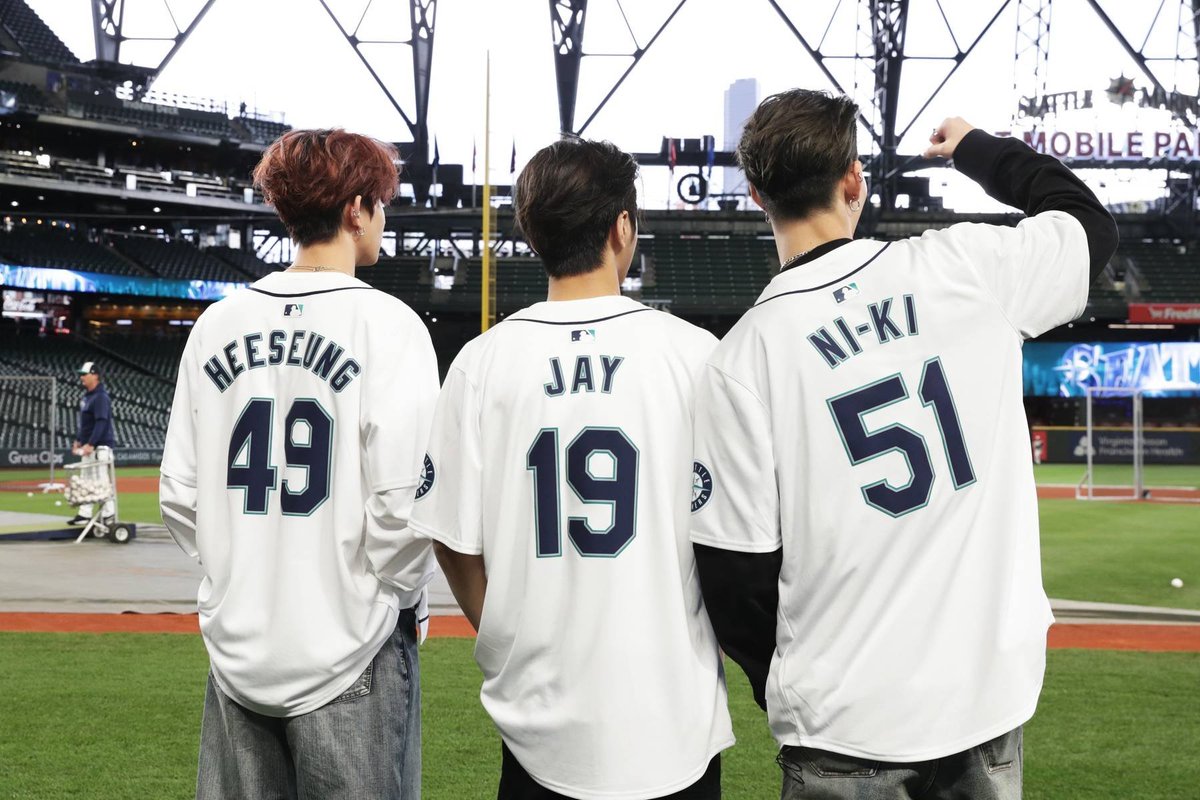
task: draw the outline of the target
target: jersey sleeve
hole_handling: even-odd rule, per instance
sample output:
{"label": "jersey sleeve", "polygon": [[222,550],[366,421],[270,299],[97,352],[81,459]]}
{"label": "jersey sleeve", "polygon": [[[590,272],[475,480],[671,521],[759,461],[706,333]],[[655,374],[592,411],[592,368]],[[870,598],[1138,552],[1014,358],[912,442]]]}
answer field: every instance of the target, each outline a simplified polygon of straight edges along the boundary
{"label": "jersey sleeve", "polygon": [[414,494],[419,488],[426,442],[438,391],[436,356],[429,334],[420,321],[410,317],[410,324],[401,324],[374,341],[360,413],[360,426],[369,492],[364,511],[365,550],[375,575],[382,581],[405,591],[416,591],[429,582],[436,567],[428,542],[416,536],[410,525]]}
{"label": "jersey sleeve", "polygon": [[438,541],[460,553],[475,555],[483,553],[482,506],[482,451],[479,421],[479,402],[476,389],[465,372],[456,366],[452,366],[439,397],[428,447],[427,477],[415,505],[412,526],[421,534]]}
{"label": "jersey sleeve", "polygon": [[197,461],[197,411],[194,394],[194,385],[199,367],[195,354],[198,329],[193,329],[180,361],[164,447],[164,452],[160,469],[161,473],[187,486],[193,487],[197,485],[196,467]]}
{"label": "jersey sleeve", "polygon": [[364,391],[360,409],[360,434],[366,462],[367,483],[369,491],[376,494],[393,489],[416,486],[419,482],[427,437],[438,392],[438,375],[436,357],[429,334],[423,325],[413,316],[410,324],[395,325],[373,343],[370,362],[366,367]]}
{"label": "jersey sleeve", "polygon": [[1076,218],[1063,211],[1048,211],[1023,220],[1015,227],[966,223],[925,235],[934,239],[944,238],[971,266],[1014,328],[1025,338],[1032,338],[1077,318],[1087,305],[1089,284],[1089,247],[1083,227]]}
{"label": "jersey sleeve", "polygon": [[773,552],[782,546],[779,518],[779,504],[767,406],[751,390],[718,368],[710,364],[705,370],[697,390],[696,406],[694,483],[691,540],[695,543],[726,550],[754,553]]}
{"label": "jersey sleeve", "polygon": [[192,392],[197,366],[195,355],[196,332],[193,330],[180,361],[174,397],[168,425],[161,468],[160,489],[160,514],[170,534],[184,552],[193,558],[198,557],[196,542],[196,514],[198,502],[196,468],[197,455],[196,422],[197,413]]}

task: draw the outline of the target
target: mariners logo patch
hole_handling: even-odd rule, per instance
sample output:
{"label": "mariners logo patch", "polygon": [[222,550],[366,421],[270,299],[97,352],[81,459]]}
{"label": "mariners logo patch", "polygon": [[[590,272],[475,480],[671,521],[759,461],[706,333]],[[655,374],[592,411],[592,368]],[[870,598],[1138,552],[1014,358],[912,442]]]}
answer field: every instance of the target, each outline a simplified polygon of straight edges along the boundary
{"label": "mariners logo patch", "polygon": [[696,512],[705,506],[711,497],[713,489],[713,483],[711,474],[707,467],[696,460],[693,466],[693,478],[691,512]]}
{"label": "mariners logo patch", "polygon": [[423,466],[421,474],[421,482],[416,491],[415,499],[420,499],[431,490],[435,481],[435,469],[432,461],[427,453],[424,458]]}

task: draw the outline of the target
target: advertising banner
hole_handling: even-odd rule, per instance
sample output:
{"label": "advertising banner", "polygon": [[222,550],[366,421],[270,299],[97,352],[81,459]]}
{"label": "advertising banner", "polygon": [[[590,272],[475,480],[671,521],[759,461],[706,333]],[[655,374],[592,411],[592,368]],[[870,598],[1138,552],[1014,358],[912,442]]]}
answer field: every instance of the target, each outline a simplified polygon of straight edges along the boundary
{"label": "advertising banner", "polygon": [[1194,324],[1200,325],[1200,303],[1129,303],[1129,321],[1140,323]]}
{"label": "advertising banner", "polygon": [[[50,450],[31,448],[7,448],[2,451],[4,460],[0,462],[0,467],[13,467],[34,468],[44,466],[48,468],[50,463]],[[156,466],[161,463],[163,450],[152,448],[113,448],[114,462],[119,466]],[[79,457],[71,453],[69,449],[60,449],[53,452],[55,465],[60,467],[65,463],[75,463],[79,461]]]}
{"label": "advertising banner", "polygon": [[[1192,428],[1144,428],[1143,433],[1143,458],[1145,464],[1200,464],[1200,430]],[[1033,432],[1034,442],[1041,442],[1041,461],[1055,463],[1086,463],[1089,444],[1086,427],[1034,427]],[[1133,433],[1131,428],[1102,428],[1093,428],[1090,445],[1093,450],[1093,463],[1133,465]]]}

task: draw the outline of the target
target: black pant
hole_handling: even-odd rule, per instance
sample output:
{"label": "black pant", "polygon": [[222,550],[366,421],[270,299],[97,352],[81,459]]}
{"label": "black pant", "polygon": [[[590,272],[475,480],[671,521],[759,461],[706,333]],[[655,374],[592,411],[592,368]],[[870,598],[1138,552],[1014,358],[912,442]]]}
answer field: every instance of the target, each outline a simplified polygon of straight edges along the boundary
{"label": "black pant", "polygon": [[[502,742],[502,768],[498,796],[498,800],[566,800],[567,798],[540,785],[528,774],[508,748]],[[719,800],[721,793],[720,754],[711,760],[705,773],[699,780],[684,789],[661,798],[661,800]]]}

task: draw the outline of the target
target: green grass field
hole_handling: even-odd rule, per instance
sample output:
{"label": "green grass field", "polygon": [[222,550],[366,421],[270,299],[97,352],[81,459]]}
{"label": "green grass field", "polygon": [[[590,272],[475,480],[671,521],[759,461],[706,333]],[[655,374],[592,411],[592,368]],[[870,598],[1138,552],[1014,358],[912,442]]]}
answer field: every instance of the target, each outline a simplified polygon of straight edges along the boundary
{"label": "green grass field", "polygon": [[[1199,488],[1200,484],[1200,466],[1151,465],[1144,466],[1143,485],[1150,486]],[[1037,483],[1044,485],[1078,485],[1085,474],[1085,466],[1081,464],[1042,464],[1033,466]],[[1132,486],[1133,467],[1119,464],[1095,464],[1093,483],[1097,485],[1123,485]]]}
{"label": "green grass field", "polygon": [[[191,796],[206,660],[199,636],[0,634],[0,798],[181,798]],[[1192,712],[1200,696],[1200,654],[1146,654],[1092,651],[1052,651],[1040,711],[1026,731],[1026,798],[1177,798],[1193,796],[1200,781],[1200,717]],[[1060,598],[1200,608],[1200,507],[1185,505],[1088,503],[1071,500],[1042,500],[1041,509],[1044,578],[1049,595]],[[425,798],[493,798],[500,744],[478,701],[479,678],[466,640],[433,640],[422,649],[425,726]],[[777,797],[779,778],[763,714],[753,705],[740,670],[730,667],[731,707],[740,744],[726,754],[723,766],[727,798]],[[58,496],[0,491],[0,509],[70,516],[70,507],[53,505]],[[121,518],[138,522],[158,522],[157,495],[152,493],[123,493]],[[1200,486],[1200,469],[1156,470],[1147,480],[1156,485]],[[1038,482],[1072,484],[1083,473],[1074,465],[1038,466]],[[0,480],[43,478],[44,472],[0,472]],[[155,468],[121,469],[121,476],[154,476]],[[1184,589],[1169,587],[1171,577],[1183,577]]]}
{"label": "green grass field", "polygon": [[[60,798],[188,798],[193,791],[199,726],[207,661],[200,638],[186,635],[0,634],[0,721],[0,797],[25,800]],[[1200,654],[1144,654],[1096,651],[1052,651],[1039,712],[1026,731],[1026,799],[1192,798],[1200,781],[1200,719],[1194,711],[1200,679]],[[424,722],[424,797],[430,800],[466,800],[495,797],[500,741],[477,699],[480,680],[468,640],[439,639],[428,642],[421,651]],[[764,716],[753,703],[740,669],[729,672],[731,704],[739,744],[725,754],[723,764],[725,796],[733,800],[758,800],[778,795],[779,776]]]}

